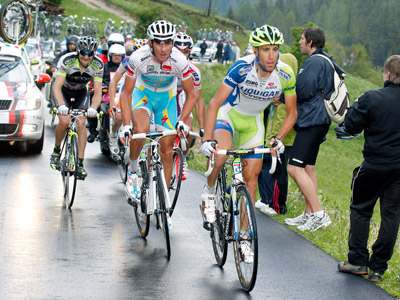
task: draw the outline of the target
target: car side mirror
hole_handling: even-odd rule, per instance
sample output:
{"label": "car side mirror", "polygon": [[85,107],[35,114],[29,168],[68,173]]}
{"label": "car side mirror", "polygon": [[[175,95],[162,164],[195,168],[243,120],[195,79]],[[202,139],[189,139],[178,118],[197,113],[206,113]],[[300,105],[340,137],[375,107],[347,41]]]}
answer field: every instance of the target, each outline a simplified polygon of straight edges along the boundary
{"label": "car side mirror", "polygon": [[39,73],[38,75],[35,75],[35,82],[38,83],[46,83],[51,81],[51,77],[47,74],[43,73]]}
{"label": "car side mirror", "polygon": [[36,65],[40,63],[41,62],[37,59],[32,59],[31,61],[31,65]]}

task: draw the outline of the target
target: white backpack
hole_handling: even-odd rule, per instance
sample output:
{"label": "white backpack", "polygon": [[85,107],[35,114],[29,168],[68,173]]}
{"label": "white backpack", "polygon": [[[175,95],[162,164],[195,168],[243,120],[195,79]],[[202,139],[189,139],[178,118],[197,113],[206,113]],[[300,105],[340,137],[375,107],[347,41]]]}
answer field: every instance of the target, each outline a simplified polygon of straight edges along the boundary
{"label": "white backpack", "polygon": [[350,103],[349,99],[349,95],[343,79],[341,79],[336,71],[334,66],[332,62],[329,58],[324,55],[318,54],[314,54],[327,59],[334,70],[334,85],[335,89],[331,95],[330,99],[325,98],[321,91],[316,92],[324,99],[324,103],[327,111],[332,121],[339,124],[343,123]]}

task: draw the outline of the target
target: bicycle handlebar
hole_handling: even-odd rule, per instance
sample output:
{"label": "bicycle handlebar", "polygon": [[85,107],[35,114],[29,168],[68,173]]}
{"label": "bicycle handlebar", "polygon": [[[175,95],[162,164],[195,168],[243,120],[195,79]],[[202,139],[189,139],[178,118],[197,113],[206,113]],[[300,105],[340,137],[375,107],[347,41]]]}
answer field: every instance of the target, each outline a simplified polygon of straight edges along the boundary
{"label": "bicycle handlebar", "polygon": [[[141,133],[133,134],[131,138],[132,139],[141,139],[152,138],[170,136],[176,135],[178,134],[177,130],[167,130],[165,131],[159,132],[145,133]],[[189,132],[189,135],[195,136],[199,136],[197,133],[193,132]]]}
{"label": "bicycle handlebar", "polygon": [[[220,155],[236,155],[257,154],[268,153],[272,152],[270,148],[256,148],[254,149],[247,149],[227,150],[217,150],[217,154]],[[215,155],[212,153],[209,166],[206,172],[205,171],[205,176],[207,177],[212,173],[214,166]],[[275,172],[277,163],[277,158],[276,156],[272,156],[272,162],[271,167],[269,171],[270,174],[273,174]]]}

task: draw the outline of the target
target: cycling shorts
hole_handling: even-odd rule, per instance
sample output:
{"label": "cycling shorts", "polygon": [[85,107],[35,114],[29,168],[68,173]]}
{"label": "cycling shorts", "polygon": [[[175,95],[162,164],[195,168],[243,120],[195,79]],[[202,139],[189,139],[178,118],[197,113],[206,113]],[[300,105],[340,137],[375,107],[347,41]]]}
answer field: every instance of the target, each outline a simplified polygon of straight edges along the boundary
{"label": "cycling shorts", "polygon": [[314,126],[302,128],[298,128],[294,142],[292,148],[289,160],[289,164],[295,166],[304,168],[308,165],[315,165],[320,146],[326,139],[325,137],[329,130],[330,125],[317,125],[319,126]]}
{"label": "cycling shorts", "polygon": [[152,112],[154,112],[154,121],[157,131],[174,130],[178,119],[177,114],[177,104],[176,97],[172,90],[161,92],[155,92],[141,86],[135,88],[132,94],[132,110],[142,108],[146,110],[150,118]]}
{"label": "cycling shorts", "polygon": [[[90,95],[87,90],[87,88],[85,88],[77,90],[71,90],[63,86],[62,85],[62,89],[61,89],[64,100],[66,106],[72,109],[76,109],[87,110],[90,106]],[[70,100],[73,99],[73,101]]]}
{"label": "cycling shorts", "polygon": [[[246,115],[238,112],[228,103],[222,106],[221,106],[218,112],[216,123],[214,130],[224,129],[230,132],[232,137],[235,131],[239,134],[239,149],[264,148],[264,138],[265,134],[264,130],[263,117],[264,111],[262,111],[256,115]],[[262,159],[263,155],[261,154],[254,154],[246,156],[247,159]]]}

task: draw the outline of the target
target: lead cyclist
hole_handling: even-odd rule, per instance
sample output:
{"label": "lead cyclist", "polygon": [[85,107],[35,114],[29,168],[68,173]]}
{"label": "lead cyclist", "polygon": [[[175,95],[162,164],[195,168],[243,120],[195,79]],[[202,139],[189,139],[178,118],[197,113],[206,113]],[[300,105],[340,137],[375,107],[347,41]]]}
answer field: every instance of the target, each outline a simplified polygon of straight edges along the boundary
{"label": "lead cyclist", "polygon": [[[185,132],[190,131],[186,123],[195,103],[194,89],[188,62],[185,56],[173,46],[176,31],[174,25],[164,20],[158,20],[149,25],[147,33],[149,39],[148,46],[140,48],[132,54],[128,62],[124,89],[120,97],[122,117],[124,126],[120,136],[121,142],[125,142],[124,135],[131,135],[131,117],[134,125],[134,133],[148,133],[150,126],[150,116],[153,111],[156,131],[172,130],[183,127]],[[131,197],[138,199],[140,195],[137,172],[138,168],[137,160],[145,141],[141,140],[132,140],[130,144],[130,162],[128,170],[128,179],[126,185],[126,190]],[[175,137],[169,136],[160,140],[161,149],[160,153],[166,181],[169,187],[173,164],[172,157]],[[178,79],[182,80],[182,85],[186,95],[186,101],[178,120],[176,96]]]}
{"label": "lead cyclist", "polygon": [[[286,117],[277,136],[270,139],[273,151],[284,152],[284,146],[282,142],[293,126],[297,117],[296,102],[295,77],[291,68],[279,60],[279,50],[284,41],[282,34],[277,28],[267,25],[258,28],[250,34],[249,42],[253,47],[253,54],[244,57],[235,62],[229,70],[224,80],[208,106],[205,122],[205,130],[202,147],[203,154],[207,157],[216,152],[215,149],[231,149],[234,131],[239,133],[239,148],[245,149],[250,148],[264,148],[264,134],[263,114],[264,110],[274,99],[278,95],[283,92],[287,111]],[[202,206],[206,219],[210,223],[215,222],[215,184],[227,156],[216,156],[214,168],[205,185],[202,197]],[[262,167],[262,153],[246,156],[247,165],[243,170],[244,179],[254,204],[255,202],[258,177]]]}

